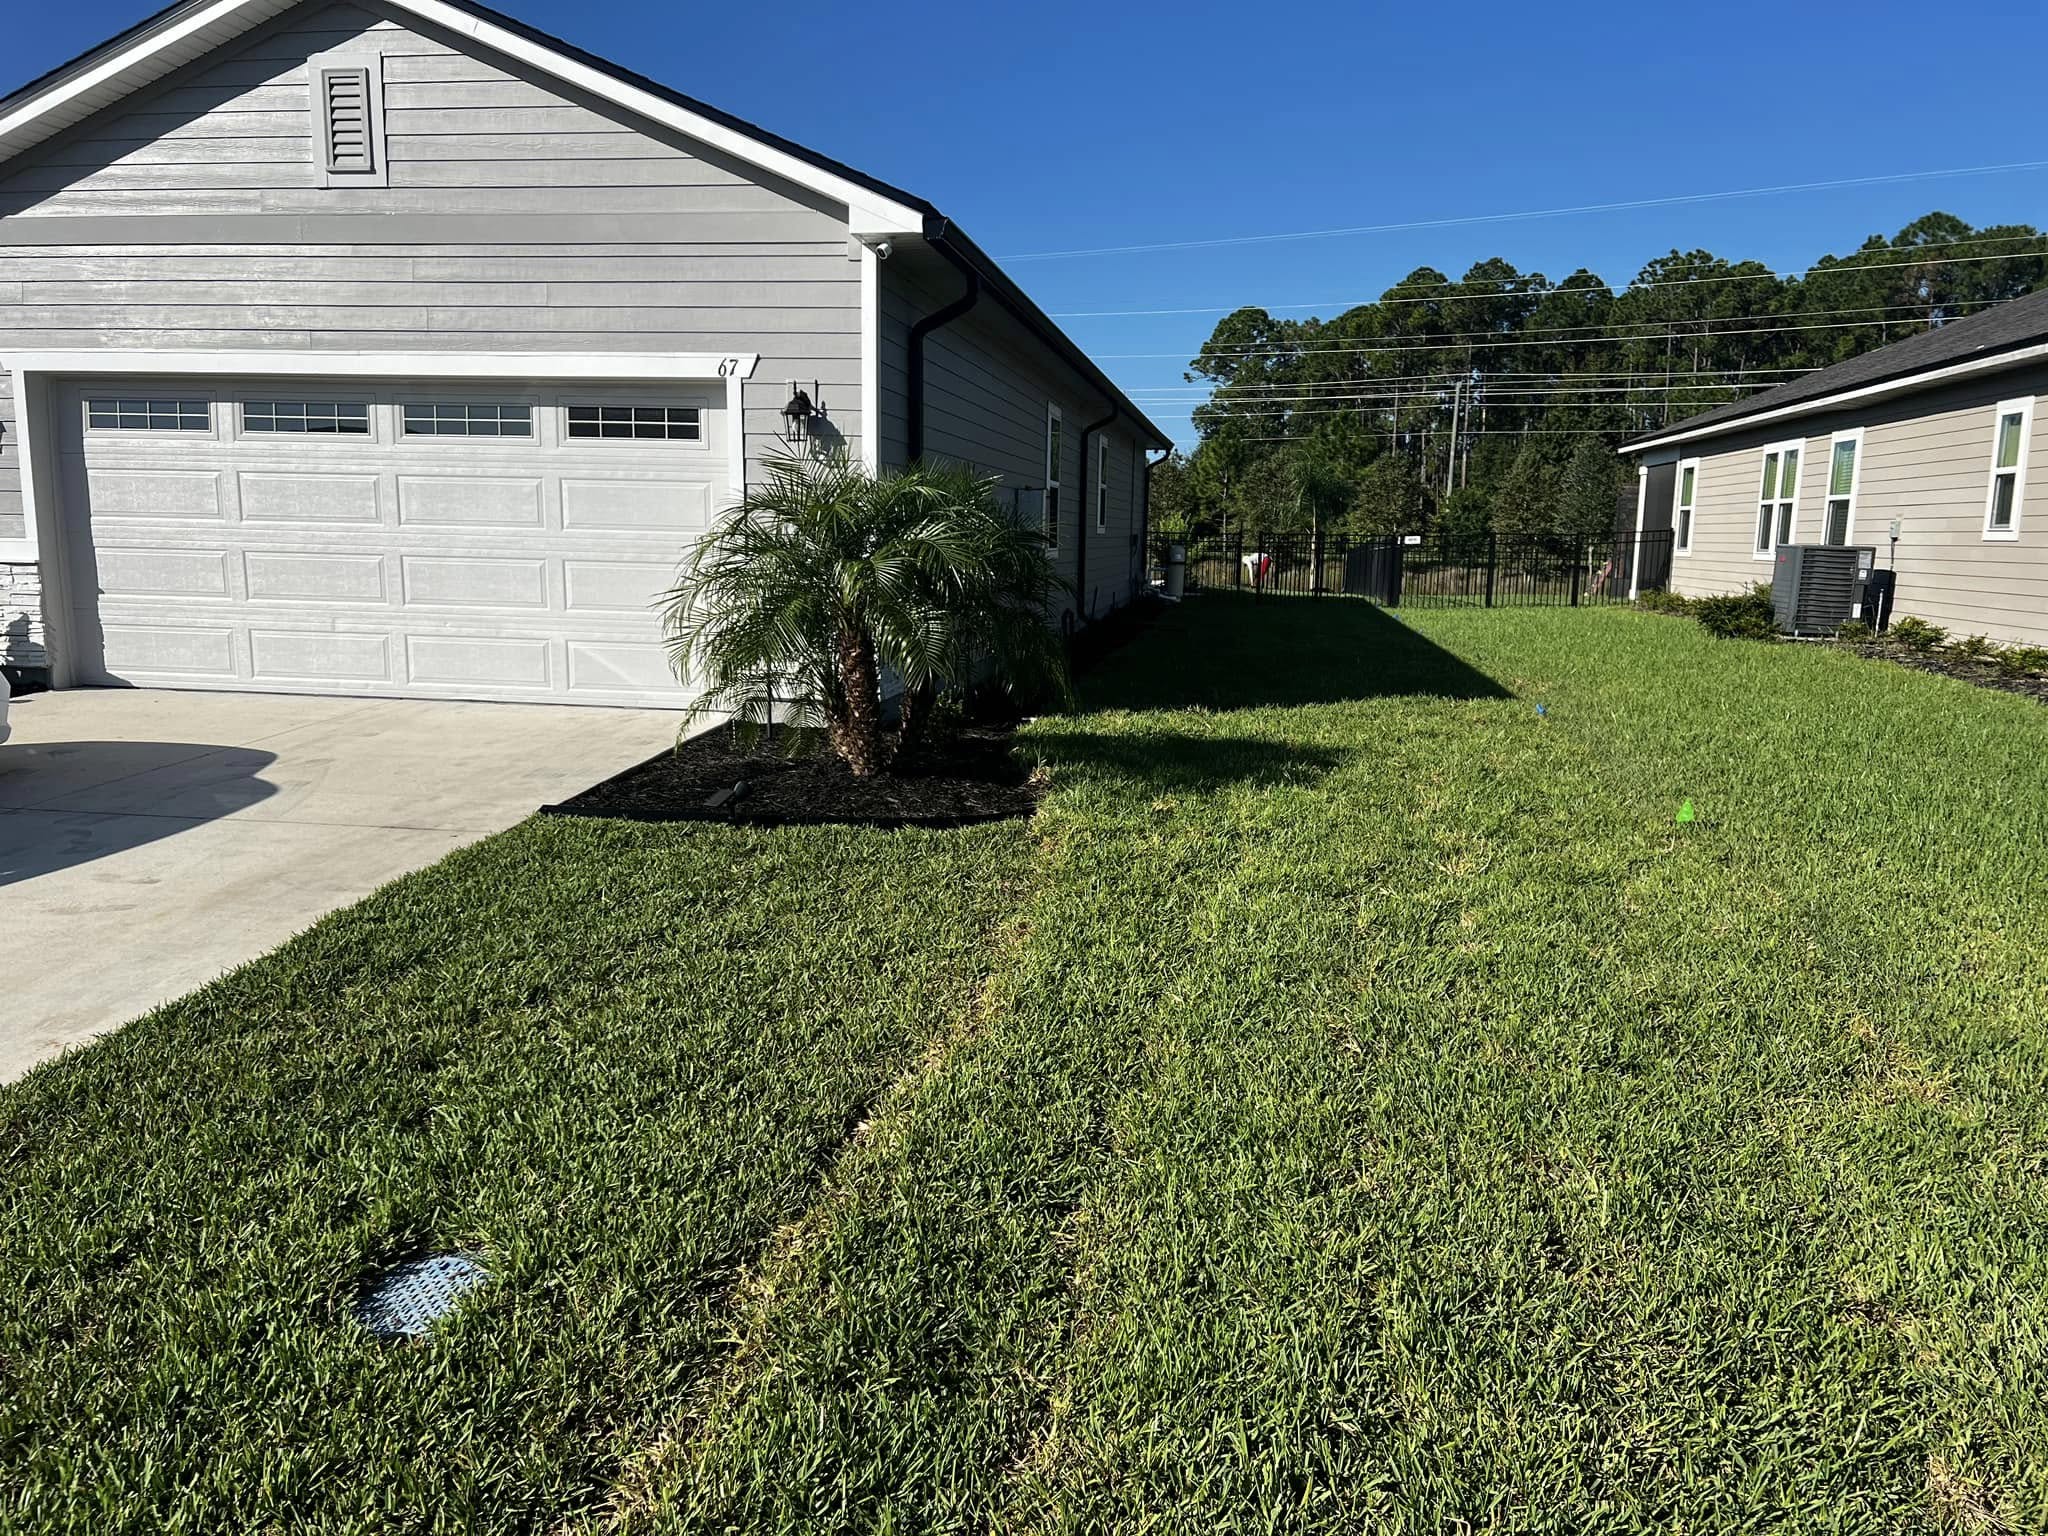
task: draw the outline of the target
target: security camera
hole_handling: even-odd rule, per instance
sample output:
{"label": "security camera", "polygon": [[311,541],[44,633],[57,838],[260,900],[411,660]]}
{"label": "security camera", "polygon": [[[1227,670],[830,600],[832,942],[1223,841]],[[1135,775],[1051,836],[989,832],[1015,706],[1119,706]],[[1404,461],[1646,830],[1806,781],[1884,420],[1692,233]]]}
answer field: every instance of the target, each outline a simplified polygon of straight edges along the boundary
{"label": "security camera", "polygon": [[879,261],[889,259],[893,252],[893,246],[891,242],[884,240],[873,243],[872,247]]}

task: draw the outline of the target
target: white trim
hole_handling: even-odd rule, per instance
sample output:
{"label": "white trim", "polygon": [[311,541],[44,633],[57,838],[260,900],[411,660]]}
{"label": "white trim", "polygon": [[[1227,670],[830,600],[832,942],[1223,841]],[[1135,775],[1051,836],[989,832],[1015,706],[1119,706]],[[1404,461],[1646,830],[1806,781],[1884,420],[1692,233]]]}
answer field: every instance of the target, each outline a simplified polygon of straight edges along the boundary
{"label": "white trim", "polygon": [[1094,479],[1094,530],[1099,536],[1108,532],[1108,458],[1109,448],[1108,433],[1098,434],[1096,473]]}
{"label": "white trim", "polygon": [[2021,365],[2048,357],[2048,343],[2040,343],[2013,351],[1976,359],[1828,395],[1739,418],[1707,424],[1694,429],[1624,445],[1620,452],[1633,455],[1657,448],[1729,434],[1790,417],[1818,413],[1841,405],[1893,394],[1907,393],[1955,378]]}
{"label": "white trim", "polygon": [[1841,546],[1852,545],[1854,537],[1854,523],[1860,491],[1860,478],[1865,456],[1865,429],[1861,426],[1831,434],[1825,473],[1822,484],[1823,496],[1820,542],[1827,545],[1831,502],[1837,499],[1832,492],[1832,473],[1837,444],[1853,441],[1855,447],[1850,488],[1845,499],[1848,503]]}
{"label": "white trim", "polygon": [[[1696,537],[1702,460],[1696,458],[1678,460],[1676,468],[1673,513],[1674,541],[1674,555],[1688,557],[1693,553],[1693,542]],[[1686,500],[1686,476],[1689,470],[1693,474],[1691,501]],[[1684,541],[1680,542],[1678,532],[1681,516],[1684,516]]]}
{"label": "white trim", "polygon": [[731,498],[734,505],[744,499],[747,491],[746,434],[744,415],[744,384],[747,376],[735,370],[725,377],[728,481]]}
{"label": "white trim", "polygon": [[[2013,542],[2018,540],[2023,517],[2023,508],[2033,422],[2034,396],[1999,401],[1993,414],[1992,441],[1982,537],[1987,542]],[[2003,419],[2010,414],[2019,414],[2021,418],[2017,459],[2013,470],[2001,471],[1997,462],[1998,445]],[[2001,472],[2014,476],[2014,486],[2011,523],[2006,528],[1993,528],[1992,520],[1997,484]]]}
{"label": "white trim", "polygon": [[[854,232],[907,233],[923,230],[923,212],[626,81],[610,71],[587,64],[441,0],[389,0],[392,6],[515,60],[789,182],[846,205]],[[247,11],[264,20],[282,9],[271,0],[220,0],[176,24],[142,38],[73,79],[51,88],[0,120],[0,142],[99,86],[115,83],[124,71],[146,62],[210,27]]]}
{"label": "white trim", "polygon": [[879,279],[880,257],[872,245],[863,242],[859,244],[861,336],[861,457],[871,473],[880,469],[880,366]]}
{"label": "white trim", "polygon": [[401,353],[397,352],[165,351],[97,349],[89,351],[8,353],[0,356],[0,366],[16,374],[132,374],[200,376],[499,379],[511,381],[623,381],[700,380],[751,376],[759,361],[758,354]]}
{"label": "white trim", "polygon": [[[1806,468],[1805,439],[1801,438],[1764,445],[1760,448],[1759,485],[1751,505],[1752,517],[1750,535],[1753,560],[1774,561],[1779,545],[1797,542],[1797,521],[1800,493]],[[1793,494],[1789,499],[1782,494],[1784,457],[1788,453],[1798,454],[1798,469],[1793,478]],[[1766,504],[1770,509],[1769,538],[1760,548],[1757,543],[1756,534]],[[1765,497],[1762,476],[1766,469],[1775,467],[1777,486],[1770,496]],[[1782,524],[1785,536],[1779,537]],[[1773,455],[1778,462],[1772,467]],[[1789,500],[1789,515],[1785,510]]]}
{"label": "white trim", "polygon": [[1648,470],[1648,465],[1638,465],[1638,489],[1633,547],[1630,559],[1630,577],[1629,597],[1632,602],[1640,596],[1639,582],[1646,503]]}
{"label": "white trim", "polygon": [[[1046,404],[1045,461],[1045,479],[1044,502],[1041,509],[1041,526],[1047,533],[1048,551],[1055,556],[1060,553],[1060,499],[1055,493],[1063,490],[1061,475],[1065,436],[1062,411],[1057,403],[1049,399]],[[1059,453],[1055,453],[1055,426],[1059,429]]]}

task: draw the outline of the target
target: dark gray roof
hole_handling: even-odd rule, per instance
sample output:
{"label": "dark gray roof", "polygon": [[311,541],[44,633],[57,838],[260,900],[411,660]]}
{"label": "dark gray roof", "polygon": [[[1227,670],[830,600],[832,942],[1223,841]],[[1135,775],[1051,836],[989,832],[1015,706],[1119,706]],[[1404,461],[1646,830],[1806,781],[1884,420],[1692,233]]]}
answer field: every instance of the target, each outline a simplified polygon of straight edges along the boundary
{"label": "dark gray roof", "polygon": [[1740,400],[1694,415],[1639,439],[1638,443],[1699,434],[1704,428],[1737,427],[1751,416],[1850,390],[1900,379],[1919,373],[2048,341],[2048,290],[2044,290],[1844,361]]}

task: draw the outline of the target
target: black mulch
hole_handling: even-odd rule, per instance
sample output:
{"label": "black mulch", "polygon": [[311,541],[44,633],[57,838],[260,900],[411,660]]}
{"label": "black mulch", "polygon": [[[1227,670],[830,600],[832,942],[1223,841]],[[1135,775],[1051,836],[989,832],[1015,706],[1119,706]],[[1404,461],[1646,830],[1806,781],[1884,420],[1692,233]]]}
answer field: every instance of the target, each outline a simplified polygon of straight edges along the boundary
{"label": "black mulch", "polygon": [[1863,654],[1891,661],[1905,667],[1954,678],[1976,686],[2018,694],[2048,704],[2048,678],[2033,675],[2013,676],[2002,673],[1992,664],[1946,655],[1917,653],[1890,646],[1860,645],[1855,647]]}
{"label": "black mulch", "polygon": [[[856,778],[837,756],[823,749],[792,759],[764,741],[744,751],[729,727],[717,727],[544,812],[650,822],[705,821],[745,825],[858,824],[880,826],[956,826],[1031,816],[1043,787],[1012,749],[1013,731],[981,726],[948,732],[886,773]],[[714,808],[706,802],[740,784],[746,788]]]}

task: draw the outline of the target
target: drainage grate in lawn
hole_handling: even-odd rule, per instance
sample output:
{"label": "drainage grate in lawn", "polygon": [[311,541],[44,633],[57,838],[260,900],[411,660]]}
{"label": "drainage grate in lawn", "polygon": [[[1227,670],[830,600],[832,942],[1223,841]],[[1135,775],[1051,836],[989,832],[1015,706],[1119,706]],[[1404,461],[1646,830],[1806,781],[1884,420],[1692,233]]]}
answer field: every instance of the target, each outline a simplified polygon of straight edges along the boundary
{"label": "drainage grate in lawn", "polygon": [[477,1258],[462,1254],[438,1254],[400,1264],[372,1284],[358,1300],[353,1311],[358,1321],[378,1338],[392,1340],[422,1336],[437,1321],[451,1311],[461,1295],[486,1281],[488,1272]]}

